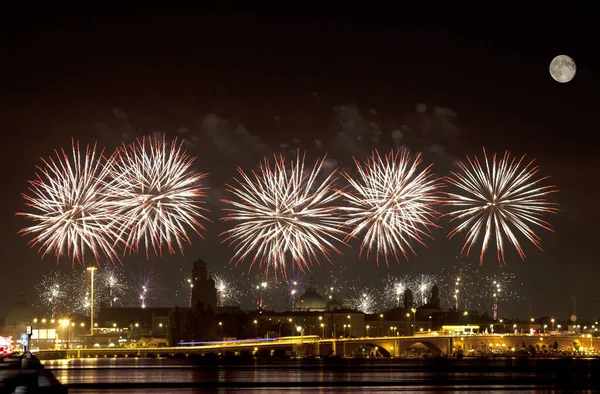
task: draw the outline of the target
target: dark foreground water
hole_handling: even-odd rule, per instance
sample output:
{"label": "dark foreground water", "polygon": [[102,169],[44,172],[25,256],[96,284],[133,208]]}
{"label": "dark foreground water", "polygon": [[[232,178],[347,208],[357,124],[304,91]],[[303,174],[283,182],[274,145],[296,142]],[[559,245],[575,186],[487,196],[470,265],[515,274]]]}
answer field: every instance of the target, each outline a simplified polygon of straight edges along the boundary
{"label": "dark foreground water", "polygon": [[447,392],[507,392],[536,392],[542,390],[593,392],[600,390],[600,359],[529,359],[507,358],[477,359],[404,359],[386,360],[374,359],[352,360],[218,360],[143,359],[103,358],[96,359],[44,361],[46,368],[52,371],[58,380],[69,386],[69,393],[201,393],[205,392],[232,393],[310,393]]}

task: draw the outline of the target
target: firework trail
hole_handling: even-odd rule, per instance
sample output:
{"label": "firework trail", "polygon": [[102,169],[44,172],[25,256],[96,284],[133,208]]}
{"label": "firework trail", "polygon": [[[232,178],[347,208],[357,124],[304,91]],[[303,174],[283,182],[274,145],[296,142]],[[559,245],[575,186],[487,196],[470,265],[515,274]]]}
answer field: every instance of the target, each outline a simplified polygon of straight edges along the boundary
{"label": "firework trail", "polygon": [[102,254],[111,261],[118,260],[114,245],[119,236],[111,229],[112,216],[105,186],[108,173],[104,165],[106,161],[102,151],[97,155],[95,146],[91,147],[87,146],[83,155],[80,149],[79,142],[72,140],[72,157],[63,150],[55,151],[57,158],[42,159],[43,166],[37,166],[36,179],[29,182],[30,195],[23,194],[27,206],[33,209],[35,213],[16,213],[33,221],[35,225],[19,230],[20,234],[32,234],[36,236],[28,243],[33,247],[38,245],[42,258],[49,253],[55,254],[58,260],[65,252],[74,265],[75,259],[83,264],[86,251],[91,251],[97,262]]}
{"label": "firework trail", "polygon": [[66,290],[68,283],[68,276],[57,269],[52,271],[48,274],[43,276],[42,280],[34,286],[35,288],[41,303],[49,308],[51,318],[55,318],[64,312],[65,303],[68,299],[68,295]]}
{"label": "firework trail", "polygon": [[152,269],[144,269],[138,273],[132,272],[132,278],[133,284],[132,288],[134,292],[134,298],[141,308],[145,308],[149,305],[151,298],[155,298],[157,295],[155,294],[157,289],[155,285],[156,283],[156,272]]}
{"label": "firework trail", "polygon": [[411,240],[424,245],[424,237],[430,237],[430,227],[436,227],[433,221],[437,213],[433,207],[439,202],[436,190],[441,186],[430,171],[430,166],[420,170],[421,158],[420,153],[413,161],[408,151],[396,152],[392,151],[382,159],[376,149],[368,161],[362,164],[354,158],[358,171],[358,176],[343,173],[351,187],[351,191],[341,191],[350,206],[343,208],[349,218],[346,223],[352,230],[349,237],[355,237],[366,230],[360,249],[361,256],[366,248],[367,259],[375,247],[377,265],[381,254],[388,265],[388,256],[393,255],[398,261],[398,251],[406,257],[409,250],[414,254]]}
{"label": "firework trail", "polygon": [[186,278],[181,284],[184,289],[184,294],[187,294],[186,299],[189,308],[193,307],[192,303],[193,301],[193,292],[194,284],[192,278]]}
{"label": "firework trail", "polygon": [[441,274],[442,280],[438,285],[440,288],[440,297],[448,307],[456,310],[457,308],[468,311],[484,309],[482,302],[483,298],[481,292],[480,283],[481,273],[476,265],[470,264],[459,259],[452,267],[442,270]]}
{"label": "firework trail", "polygon": [[305,290],[307,286],[306,279],[305,275],[300,271],[294,270],[288,278],[287,283],[287,294],[290,300],[291,308],[290,310],[294,310],[296,301],[302,295]]}
{"label": "firework trail", "polygon": [[457,301],[461,310],[471,311],[476,310],[481,311],[494,310],[494,303],[498,307],[499,302],[503,304],[506,309],[510,303],[515,303],[523,299],[522,295],[523,283],[517,280],[517,276],[510,272],[491,272],[483,267],[479,267],[466,261],[459,260],[453,267],[443,270],[440,276],[441,280],[438,284],[440,291],[440,297],[455,310]]}
{"label": "firework trail", "polygon": [[335,301],[342,305],[349,294],[349,289],[353,288],[353,282],[349,280],[344,279],[345,271],[345,267],[341,266],[338,266],[336,272],[330,270],[325,284],[321,284],[318,288],[321,294],[325,296],[328,301]]}
{"label": "firework trail", "polygon": [[264,275],[259,273],[251,277],[247,284],[247,288],[249,289],[249,296],[254,300],[256,300],[256,305],[257,309],[261,309],[275,310],[283,306],[279,304],[287,298],[282,297],[281,294],[282,286],[280,282],[274,279],[266,280]]}
{"label": "firework trail", "polygon": [[483,292],[486,299],[491,301],[492,316],[495,320],[498,319],[498,313],[499,305],[502,304],[506,305],[506,302],[522,300],[521,290],[523,283],[518,281],[515,273],[505,272],[488,275],[482,275],[481,279],[483,284],[486,285]]}
{"label": "firework trail", "polygon": [[152,137],[144,137],[131,144],[117,148],[109,163],[111,178],[108,188],[113,199],[114,213],[119,236],[125,244],[125,250],[138,251],[140,241],[144,242],[147,257],[151,247],[156,255],[162,255],[163,246],[166,244],[169,253],[175,253],[172,243],[176,243],[183,256],[183,243],[192,243],[185,230],[189,228],[201,236],[200,231],[205,229],[198,219],[208,219],[202,214],[207,210],[201,207],[206,189],[200,182],[206,175],[193,170],[192,166],[195,159],[182,150],[183,141],[178,144],[176,138],[168,145],[163,134],[162,140]]}
{"label": "firework trail", "polygon": [[234,255],[231,259],[239,263],[252,254],[251,266],[258,262],[260,267],[265,263],[267,275],[271,267],[275,274],[279,271],[286,277],[286,259],[289,254],[292,263],[303,272],[322,255],[328,260],[331,250],[341,254],[333,242],[341,242],[346,233],[340,227],[341,221],[332,205],[339,195],[331,190],[335,179],[335,171],[326,176],[325,180],[321,182],[317,180],[325,158],[317,160],[312,170],[306,171],[304,165],[305,157],[298,152],[296,160],[291,162],[288,168],[282,155],[275,156],[272,163],[266,157],[260,165],[260,171],[247,174],[238,167],[240,179],[234,178],[238,187],[226,185],[227,191],[233,195],[233,200],[221,200],[232,208],[225,208],[227,215],[221,220],[237,222],[234,227],[222,234],[234,249]]}
{"label": "firework trail", "polygon": [[557,204],[548,201],[545,196],[558,191],[554,186],[542,186],[541,183],[550,177],[537,178],[539,167],[532,161],[524,165],[525,154],[519,159],[510,156],[508,150],[499,161],[495,153],[490,161],[483,148],[483,166],[477,155],[472,159],[467,157],[468,165],[458,162],[461,172],[452,172],[447,181],[461,190],[461,194],[447,193],[449,200],[448,205],[455,209],[449,214],[458,224],[448,235],[449,239],[460,232],[465,231],[465,242],[461,251],[468,256],[472,248],[483,234],[483,239],[480,257],[481,266],[491,235],[495,235],[498,263],[505,263],[504,248],[505,238],[513,245],[522,260],[526,257],[517,237],[520,233],[541,251],[541,239],[531,228],[537,226],[553,232],[549,223],[541,218],[544,213],[558,213]]}
{"label": "firework trail", "polygon": [[129,287],[125,280],[122,272],[111,264],[105,264],[99,271],[98,280],[94,285],[99,287],[99,295],[102,300],[108,303],[108,306],[112,307],[116,305],[123,305]]}

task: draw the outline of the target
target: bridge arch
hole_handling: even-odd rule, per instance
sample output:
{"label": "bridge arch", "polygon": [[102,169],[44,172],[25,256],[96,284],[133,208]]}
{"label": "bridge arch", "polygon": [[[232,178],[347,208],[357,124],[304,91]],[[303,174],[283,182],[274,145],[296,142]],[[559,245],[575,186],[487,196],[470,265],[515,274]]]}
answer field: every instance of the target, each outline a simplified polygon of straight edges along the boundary
{"label": "bridge arch", "polygon": [[426,340],[416,340],[412,341],[401,341],[399,348],[399,357],[403,356],[408,350],[410,348],[415,345],[419,344],[425,346],[432,353],[434,357],[441,357],[444,353],[437,344]]}
{"label": "bridge arch", "polygon": [[384,346],[373,343],[362,343],[353,349],[350,355],[360,357],[383,357],[387,358],[391,357],[392,353],[387,349]]}

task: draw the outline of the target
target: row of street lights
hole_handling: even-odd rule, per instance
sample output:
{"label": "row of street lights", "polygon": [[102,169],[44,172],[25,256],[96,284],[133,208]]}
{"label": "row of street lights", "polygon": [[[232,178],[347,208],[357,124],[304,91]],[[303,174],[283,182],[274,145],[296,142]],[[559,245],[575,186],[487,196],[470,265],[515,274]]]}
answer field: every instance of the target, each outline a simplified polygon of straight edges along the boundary
{"label": "row of street lights", "polygon": [[[293,318],[289,318],[286,320],[290,323],[291,335],[294,336],[294,330],[300,331],[298,328],[302,329],[302,326],[298,326],[294,324]],[[411,308],[413,320],[412,325],[412,334],[414,335],[416,331],[416,314],[417,310],[415,308]],[[322,330],[322,338],[326,338],[325,328],[327,325],[323,321],[323,316],[319,316],[319,326]],[[342,336],[346,336],[346,327],[348,330],[348,336],[352,335],[352,324],[342,324],[343,332]],[[385,326],[383,323],[384,314],[380,314],[379,316],[381,320],[381,335],[385,336]],[[259,320],[254,318],[253,323],[255,327],[255,336],[258,337],[258,330]],[[392,331],[397,336],[399,327],[395,326],[389,326],[388,329]],[[366,335],[369,336],[371,328],[376,328],[376,326],[366,325],[365,326]],[[336,337],[335,330],[336,324],[333,324],[334,331],[332,337]],[[222,322],[218,322],[219,328],[222,328]],[[406,316],[411,318],[411,313],[407,313]],[[349,314],[346,319],[351,320],[351,316]],[[280,325],[280,336],[281,334],[281,323]],[[310,327],[313,328],[312,324]]]}

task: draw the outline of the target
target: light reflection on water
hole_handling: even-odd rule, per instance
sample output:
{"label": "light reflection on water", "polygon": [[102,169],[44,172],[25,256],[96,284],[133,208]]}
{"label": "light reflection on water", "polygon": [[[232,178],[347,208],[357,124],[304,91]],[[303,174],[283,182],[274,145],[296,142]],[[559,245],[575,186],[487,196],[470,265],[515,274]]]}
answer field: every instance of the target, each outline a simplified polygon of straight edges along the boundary
{"label": "light reflection on water", "polygon": [[566,374],[554,363],[555,373],[531,360],[520,366],[518,360],[466,361],[462,363],[453,362],[440,364],[398,360],[386,360],[332,363],[317,361],[303,363],[292,360],[282,361],[251,361],[220,365],[220,360],[202,364],[188,360],[170,359],[101,358],[96,359],[44,361],[45,366],[64,384],[70,385],[69,393],[166,393],[199,393],[204,392],[231,393],[235,392],[252,393],[268,392],[303,393],[335,393],[350,392],[354,393],[403,392],[460,392],[467,389],[471,393],[484,389],[486,393],[495,392],[533,392],[537,389],[555,388],[552,383],[557,379],[571,379],[574,371],[585,380],[595,381],[599,376],[597,369],[585,364]]}

